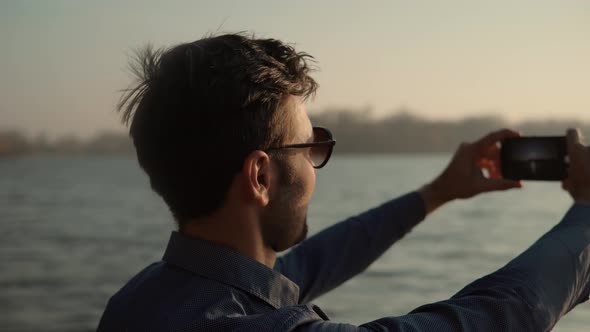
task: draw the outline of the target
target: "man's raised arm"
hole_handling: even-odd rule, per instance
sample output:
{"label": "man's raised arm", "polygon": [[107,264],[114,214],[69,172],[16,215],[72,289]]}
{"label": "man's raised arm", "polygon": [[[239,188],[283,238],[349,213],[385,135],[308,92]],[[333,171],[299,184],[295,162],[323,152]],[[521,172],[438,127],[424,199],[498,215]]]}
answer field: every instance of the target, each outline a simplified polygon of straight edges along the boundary
{"label": "man's raised arm", "polygon": [[396,241],[402,237],[425,217],[425,205],[419,192],[412,192],[332,226],[304,241],[285,255],[277,259],[275,268],[300,286],[300,303],[305,303],[334,288],[365,269]]}
{"label": "man's raised arm", "polygon": [[334,323],[327,321],[316,321],[300,327],[298,331],[441,331],[528,331],[535,332],[551,330],[558,320],[576,305],[587,300],[590,292],[590,205],[575,204],[566,214],[561,222],[528,249],[501,269],[472,283],[448,300],[422,306],[403,316],[382,318],[359,326]]}

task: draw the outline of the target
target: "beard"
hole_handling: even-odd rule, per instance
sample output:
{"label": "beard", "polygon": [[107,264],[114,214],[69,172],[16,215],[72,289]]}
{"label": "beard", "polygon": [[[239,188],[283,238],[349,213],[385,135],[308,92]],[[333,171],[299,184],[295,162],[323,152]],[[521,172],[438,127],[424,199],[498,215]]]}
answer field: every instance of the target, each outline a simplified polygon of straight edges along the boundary
{"label": "beard", "polygon": [[265,244],[270,247],[276,252],[281,252],[305,240],[307,236],[308,230],[306,214],[296,213],[291,209],[285,209],[277,205],[275,209],[275,207],[267,214],[265,218],[262,231]]}
{"label": "beard", "polygon": [[307,204],[301,202],[304,192],[305,187],[303,181],[297,178],[292,170],[284,160],[276,160],[279,167],[279,190],[274,193],[270,199],[262,221],[262,233],[265,244],[270,247],[276,252],[283,251],[301,242],[306,239],[308,231],[307,220]]}

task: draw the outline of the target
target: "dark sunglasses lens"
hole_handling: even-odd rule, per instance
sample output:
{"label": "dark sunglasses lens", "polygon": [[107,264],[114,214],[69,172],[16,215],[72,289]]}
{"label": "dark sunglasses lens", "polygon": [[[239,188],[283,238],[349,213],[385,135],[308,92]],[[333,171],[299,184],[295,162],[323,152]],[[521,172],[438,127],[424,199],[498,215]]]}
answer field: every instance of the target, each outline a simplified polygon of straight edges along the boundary
{"label": "dark sunglasses lens", "polygon": [[322,128],[315,127],[314,129],[313,127],[314,142],[330,141],[330,136],[327,130],[326,130]]}
{"label": "dark sunglasses lens", "polygon": [[[314,166],[318,166],[324,163],[329,153],[330,147],[328,144],[324,145],[315,146],[311,148],[311,159]],[[319,128],[314,128],[314,142],[322,142],[329,141],[330,137],[327,131]]]}

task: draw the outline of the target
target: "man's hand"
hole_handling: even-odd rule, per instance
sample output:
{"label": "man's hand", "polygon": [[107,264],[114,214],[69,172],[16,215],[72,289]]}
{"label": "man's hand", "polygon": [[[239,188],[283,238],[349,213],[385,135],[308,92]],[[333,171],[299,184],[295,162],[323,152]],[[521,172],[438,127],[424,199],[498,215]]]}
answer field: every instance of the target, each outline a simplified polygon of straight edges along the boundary
{"label": "man's hand", "polygon": [[570,193],[570,194],[576,203],[581,203],[590,204],[590,149],[584,145],[584,140],[578,129],[568,129],[567,134],[567,146],[570,165],[568,171],[568,177],[562,181],[562,188]]}
{"label": "man's hand", "polygon": [[[519,137],[520,133],[507,129],[503,129],[489,134],[473,143],[462,143],[457,150],[448,166],[435,180],[421,188],[420,191],[426,203],[426,213],[428,214],[441,205],[452,200],[470,198],[480,193],[522,187],[521,182],[502,178],[500,159],[500,150],[497,143],[503,139],[511,137]],[[487,169],[489,176],[485,177],[482,170]]]}

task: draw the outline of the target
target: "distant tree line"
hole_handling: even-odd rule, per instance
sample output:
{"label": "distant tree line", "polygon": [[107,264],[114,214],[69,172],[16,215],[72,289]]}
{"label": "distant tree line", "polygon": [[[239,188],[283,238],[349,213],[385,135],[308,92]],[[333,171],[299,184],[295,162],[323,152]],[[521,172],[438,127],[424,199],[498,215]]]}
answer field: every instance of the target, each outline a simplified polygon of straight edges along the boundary
{"label": "distant tree line", "polygon": [[29,139],[21,132],[17,130],[0,130],[0,156],[7,155],[16,155],[36,153],[59,154],[111,154],[130,153],[135,152],[130,138],[126,134],[115,132],[103,132],[88,140],[82,140],[74,136],[65,136],[51,142],[43,135],[40,135],[34,139]]}
{"label": "distant tree line", "polygon": [[563,136],[568,127],[579,127],[583,133],[590,132],[590,125],[576,120],[562,120],[526,121],[518,123],[510,123],[501,117],[496,115],[475,116],[453,121],[429,120],[415,115],[408,111],[401,111],[385,117],[377,119],[371,116],[369,111],[360,112],[353,110],[342,110],[335,112],[324,112],[310,115],[313,124],[330,128],[337,142],[336,153],[416,153],[451,152],[455,150],[460,143],[473,141],[492,131],[504,128],[509,128],[520,131],[526,136]]}
{"label": "distant tree line", "polygon": [[[369,110],[345,110],[339,109],[310,114],[313,124],[330,128],[337,141],[336,154],[355,153],[414,153],[453,152],[461,142],[472,141],[491,131],[507,127],[521,131],[525,135],[564,135],[567,127],[578,127],[585,133],[590,132],[590,125],[576,120],[558,120],[528,121],[517,123],[509,123],[501,117],[493,114],[446,121],[432,120],[417,116],[408,111],[403,110],[382,118],[372,117]],[[116,132],[103,132],[85,141],[69,135],[50,142],[43,134],[31,140],[18,130],[0,130],[0,156],[35,153],[100,154],[134,153],[133,145],[127,134]]]}

